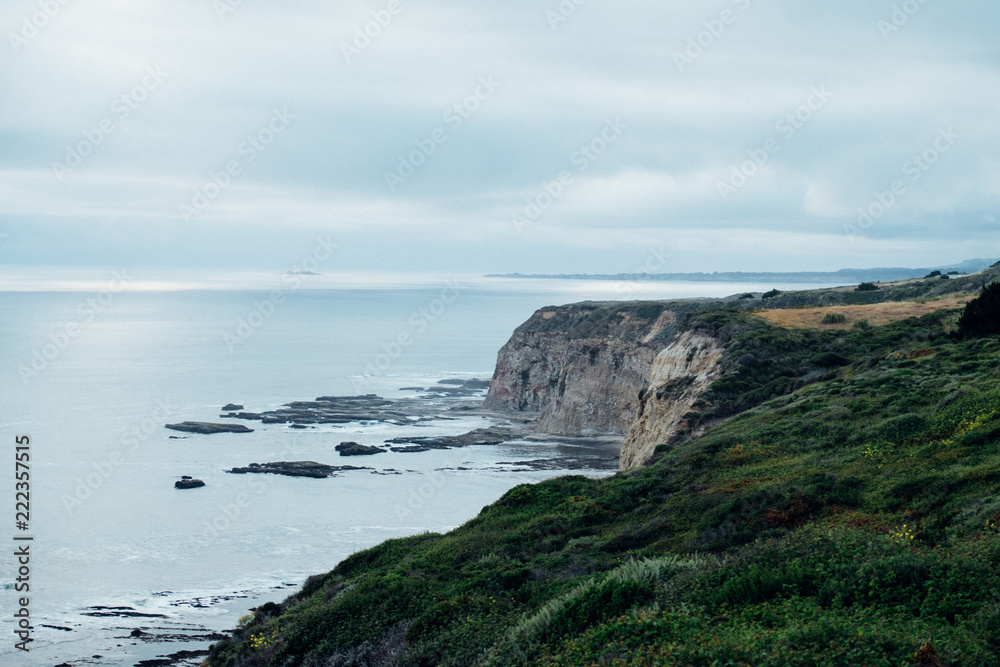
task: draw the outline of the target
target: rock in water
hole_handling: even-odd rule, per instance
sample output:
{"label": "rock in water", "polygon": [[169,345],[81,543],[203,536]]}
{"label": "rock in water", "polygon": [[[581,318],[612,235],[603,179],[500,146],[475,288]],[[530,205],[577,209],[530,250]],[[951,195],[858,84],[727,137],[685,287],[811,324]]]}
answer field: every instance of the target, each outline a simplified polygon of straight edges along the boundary
{"label": "rock in water", "polygon": [[294,477],[324,478],[334,476],[337,472],[359,470],[371,470],[371,468],[365,468],[350,466],[332,466],[311,461],[300,461],[296,462],[274,462],[263,464],[253,463],[246,467],[234,468],[226,472],[237,474],[275,474]]}
{"label": "rock in water", "polygon": [[202,487],[206,486],[205,482],[199,479],[186,478],[175,482],[175,488],[180,489],[190,489]]}
{"label": "rock in water", "polygon": [[244,405],[230,403],[225,406],[222,409],[223,412],[228,412],[241,411],[244,409]]}
{"label": "rock in water", "polygon": [[249,433],[254,431],[246,426],[236,424],[224,424],[201,422],[186,421],[178,424],[167,424],[165,428],[177,431],[204,434],[229,433]]}
{"label": "rock in water", "polygon": [[378,447],[361,445],[355,442],[343,442],[334,449],[339,452],[341,456],[364,456],[385,453],[385,450]]}
{"label": "rock in water", "polygon": [[495,445],[515,439],[517,435],[515,431],[510,428],[494,426],[475,430],[462,435],[433,437],[422,436],[414,437],[398,437],[385,441],[393,445],[402,444],[413,444],[424,448],[443,449],[457,447],[463,447],[475,445]]}

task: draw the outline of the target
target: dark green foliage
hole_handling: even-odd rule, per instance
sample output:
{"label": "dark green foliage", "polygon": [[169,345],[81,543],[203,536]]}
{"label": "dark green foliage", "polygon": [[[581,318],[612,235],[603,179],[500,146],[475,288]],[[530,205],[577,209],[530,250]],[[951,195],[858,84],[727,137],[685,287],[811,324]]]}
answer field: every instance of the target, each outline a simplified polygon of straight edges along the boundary
{"label": "dark green foliage", "polygon": [[910,413],[888,419],[879,426],[879,436],[885,440],[893,442],[899,442],[911,439],[923,433],[927,428],[927,421],[922,416],[911,413]]}
{"label": "dark green foliage", "polygon": [[879,290],[880,288],[879,286],[873,283],[868,282],[864,282],[859,285],[856,289],[857,292],[870,292]]}
{"label": "dark green foliage", "polygon": [[843,324],[847,322],[847,319],[845,315],[841,313],[831,313],[833,312],[825,314],[821,321],[821,324],[830,325]]}
{"label": "dark green foliage", "polygon": [[762,299],[771,299],[783,293],[779,290],[773,289],[762,295]]}
{"label": "dark green foliage", "polygon": [[350,557],[330,573],[309,579],[302,592],[282,604],[263,607],[233,637],[214,646],[209,662],[212,666],[382,664],[373,656],[398,655],[398,665],[830,665],[917,666],[914,655],[930,637],[940,663],[950,665],[1000,665],[1000,337],[963,339],[950,334],[957,312],[936,314],[879,327],[834,331],[778,329],[738,311],[721,309],[689,316],[686,326],[715,335],[726,346],[722,377],[712,385],[697,416],[713,429],[659,448],[659,461],[648,467],[597,480],[575,475],[514,488],[455,532],[390,541]]}
{"label": "dark green foliage", "polygon": [[925,279],[939,277],[943,275],[941,271],[940,270],[936,270],[931,272],[926,276],[925,275]]}
{"label": "dark green foliage", "polygon": [[959,329],[964,336],[975,337],[990,336],[1000,334],[1000,283],[992,283],[984,288],[977,298],[968,303],[959,321]]}

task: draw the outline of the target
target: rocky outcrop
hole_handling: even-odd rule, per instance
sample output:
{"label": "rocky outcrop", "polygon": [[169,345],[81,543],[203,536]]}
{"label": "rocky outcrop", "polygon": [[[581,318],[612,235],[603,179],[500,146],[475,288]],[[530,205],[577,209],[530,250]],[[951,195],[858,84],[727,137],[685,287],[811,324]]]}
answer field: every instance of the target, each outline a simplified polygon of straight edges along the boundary
{"label": "rocky outcrop", "polygon": [[688,331],[684,333],[657,355],[653,363],[648,387],[641,394],[635,417],[623,443],[618,468],[626,470],[646,464],[652,459],[656,445],[671,444],[688,425],[687,418],[708,388],[720,375],[720,365],[724,352],[722,344],[714,338],[701,333]]}
{"label": "rocky outcrop", "polygon": [[235,419],[259,421],[263,424],[288,424],[292,429],[327,424],[337,425],[358,422],[381,422],[404,426],[410,426],[417,422],[432,421],[441,417],[439,413],[466,406],[454,403],[463,397],[481,394],[485,380],[468,380],[457,386],[443,384],[436,388],[422,390],[427,394],[423,397],[391,400],[372,394],[356,396],[321,396],[312,401],[295,401],[274,410],[259,413],[251,412],[229,412],[221,417]]}
{"label": "rocky outcrop", "polygon": [[236,433],[250,433],[254,430],[242,425],[223,424],[204,422],[185,421],[177,424],[169,424],[164,427],[177,431],[201,434]]}
{"label": "rocky outcrop", "polygon": [[195,479],[189,476],[185,476],[180,480],[176,481],[174,485],[176,489],[192,489],[206,486],[205,482],[199,479]]}
{"label": "rocky outcrop", "polygon": [[384,453],[387,451],[378,447],[362,445],[356,442],[343,442],[336,446],[335,450],[339,452],[341,456],[347,457],[354,456],[366,456]]}
{"label": "rocky outcrop", "polygon": [[501,350],[484,409],[534,414],[534,428],[547,434],[576,436],[597,435],[625,435],[620,455],[620,469],[627,470],[649,462],[658,444],[671,443],[688,425],[687,420],[710,385],[718,378],[725,345],[707,332],[681,331],[686,317],[719,303],[708,299],[665,302],[590,302],[539,310],[517,330]]}
{"label": "rocky outcrop", "polygon": [[704,309],[704,302],[694,301],[675,302],[592,302],[541,309],[515,331],[508,343],[501,349],[484,408],[498,411],[537,413],[536,429],[547,433],[574,436],[609,434],[624,435],[629,429],[637,412],[639,392],[648,387],[653,362],[657,355],[674,340],[686,314]]}
{"label": "rocky outcrop", "polygon": [[372,468],[349,466],[333,466],[310,461],[299,461],[297,462],[274,462],[262,464],[253,463],[246,467],[234,468],[226,472],[237,474],[273,474],[296,477],[323,478],[337,476],[337,473],[345,471],[370,470]]}
{"label": "rocky outcrop", "polygon": [[[432,437],[424,436],[407,436],[393,438],[385,442],[392,444],[409,444],[419,446],[425,451],[431,449],[445,449],[478,445],[497,445],[512,440],[518,436],[518,432],[510,428],[496,426],[477,429],[461,435]],[[417,450],[411,449],[393,448],[393,451],[401,451],[412,452]]]}

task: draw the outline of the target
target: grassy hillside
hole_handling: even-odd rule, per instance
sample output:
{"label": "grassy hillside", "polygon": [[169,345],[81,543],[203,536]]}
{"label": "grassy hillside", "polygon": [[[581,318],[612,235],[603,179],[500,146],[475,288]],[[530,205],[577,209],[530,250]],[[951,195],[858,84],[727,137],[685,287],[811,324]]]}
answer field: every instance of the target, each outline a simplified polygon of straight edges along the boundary
{"label": "grassy hillside", "polygon": [[430,534],[388,542],[350,557],[328,574],[316,576],[282,605],[265,604],[228,640],[213,646],[210,665],[633,665],[1000,665],[1000,337],[961,339],[954,330],[961,310],[947,310],[875,327],[788,329],[746,312],[729,309],[693,315],[686,326],[710,332],[726,343],[725,374],[712,388],[698,419],[717,424],[703,437],[690,436],[671,448],[661,447],[653,466],[601,480],[567,477],[513,489],[473,520],[447,535]]}

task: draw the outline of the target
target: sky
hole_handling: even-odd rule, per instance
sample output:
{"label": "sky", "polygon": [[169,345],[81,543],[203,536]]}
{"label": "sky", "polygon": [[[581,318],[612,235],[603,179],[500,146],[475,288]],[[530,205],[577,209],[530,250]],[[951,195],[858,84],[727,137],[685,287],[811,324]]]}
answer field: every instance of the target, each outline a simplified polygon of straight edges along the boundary
{"label": "sky", "polygon": [[935,266],[1000,256],[1000,123],[999,4],[992,0],[631,0],[507,0],[503,2],[240,0],[6,0],[0,11],[0,265],[287,269],[334,247],[319,269],[555,273],[830,270],[848,267]]}

